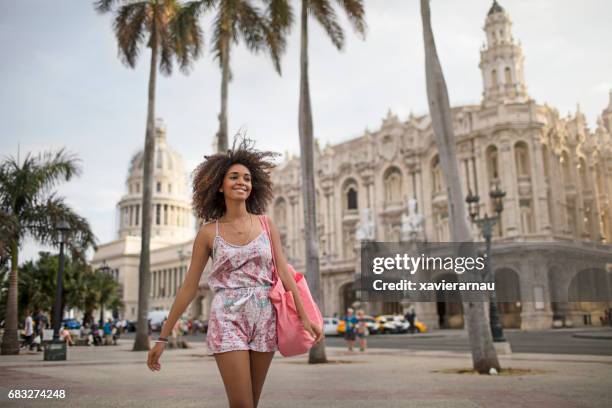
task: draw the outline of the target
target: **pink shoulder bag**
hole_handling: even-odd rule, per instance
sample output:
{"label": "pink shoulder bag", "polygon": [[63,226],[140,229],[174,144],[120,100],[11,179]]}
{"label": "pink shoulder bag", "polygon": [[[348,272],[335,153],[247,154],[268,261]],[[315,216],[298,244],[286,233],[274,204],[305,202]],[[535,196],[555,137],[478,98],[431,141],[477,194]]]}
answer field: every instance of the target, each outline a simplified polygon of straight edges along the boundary
{"label": "pink shoulder bag", "polygon": [[[314,338],[304,329],[297,311],[292,292],[285,290],[282,282],[278,275],[278,271],[267,217],[263,215],[263,223],[270,242],[273,260],[273,276],[274,281],[272,289],[270,290],[269,297],[276,311],[276,325],[279,351],[283,356],[288,357],[306,353],[314,344]],[[306,313],[311,321],[322,329],[323,321],[319,308],[313,300],[304,275],[296,272],[292,265],[287,264],[289,273],[293,276]]]}

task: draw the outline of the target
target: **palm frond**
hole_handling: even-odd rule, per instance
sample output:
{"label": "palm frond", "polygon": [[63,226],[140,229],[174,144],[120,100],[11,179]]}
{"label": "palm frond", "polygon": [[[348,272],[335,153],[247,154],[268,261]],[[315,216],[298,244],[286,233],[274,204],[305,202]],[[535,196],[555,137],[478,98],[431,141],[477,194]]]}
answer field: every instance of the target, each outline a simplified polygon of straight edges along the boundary
{"label": "palm frond", "polygon": [[367,27],[365,21],[365,12],[363,0],[337,0],[340,6],[344,9],[351,24],[356,32],[362,35],[364,39]]}
{"label": "palm frond", "polygon": [[214,3],[210,0],[204,1],[193,1],[182,6],[173,20],[170,29],[175,54],[181,70],[185,73],[188,73],[194,60],[200,57],[204,44],[204,34],[199,21],[200,15]]}
{"label": "palm frond", "polygon": [[81,175],[80,159],[75,154],[71,153],[63,148],[56,152],[46,152],[42,154],[38,161],[37,171],[33,173],[39,183],[32,187],[45,191],[55,186],[61,181],[69,181],[72,177]]}
{"label": "palm frond", "polygon": [[266,22],[264,27],[266,47],[270,54],[277,72],[281,75],[280,59],[281,55],[286,51],[286,38],[290,31],[293,21],[293,11],[288,1],[284,0],[269,0],[267,9]]}
{"label": "palm frond", "polygon": [[114,5],[123,1],[119,0],[99,0],[94,2],[94,8],[97,12],[101,14],[109,12],[112,10]]}
{"label": "palm frond", "polygon": [[21,221],[26,226],[28,234],[42,244],[55,245],[59,242],[59,231],[55,228],[60,221],[66,221],[70,228],[69,232],[70,238],[67,246],[73,253],[82,254],[91,247],[96,248],[96,239],[87,220],[79,215],[70,207],[65,203],[63,198],[52,194],[47,198],[26,209],[23,214]]}
{"label": "palm frond", "polygon": [[338,18],[335,11],[329,1],[330,0],[311,0],[308,2],[309,10],[325,30],[333,43],[338,49],[342,49],[344,45],[344,32],[338,22]]}
{"label": "palm frond", "polygon": [[117,12],[114,23],[114,29],[118,42],[119,49],[118,54],[122,62],[129,67],[134,68],[142,45],[145,38],[147,20],[149,4],[147,1],[140,1],[135,3],[131,3],[121,6]]}
{"label": "palm frond", "polygon": [[262,16],[260,11],[257,7],[252,5],[246,0],[238,0],[236,6],[236,27],[243,39],[247,48],[251,51],[257,53],[264,48],[266,35],[266,21]]}

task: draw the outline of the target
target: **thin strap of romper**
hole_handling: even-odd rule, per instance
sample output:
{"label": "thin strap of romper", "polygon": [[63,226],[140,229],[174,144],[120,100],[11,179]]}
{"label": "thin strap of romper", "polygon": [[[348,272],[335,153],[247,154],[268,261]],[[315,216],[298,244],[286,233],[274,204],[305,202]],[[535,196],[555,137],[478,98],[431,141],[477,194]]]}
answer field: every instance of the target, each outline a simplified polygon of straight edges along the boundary
{"label": "thin strap of romper", "polygon": [[219,227],[218,218],[216,221],[216,236],[219,236]]}

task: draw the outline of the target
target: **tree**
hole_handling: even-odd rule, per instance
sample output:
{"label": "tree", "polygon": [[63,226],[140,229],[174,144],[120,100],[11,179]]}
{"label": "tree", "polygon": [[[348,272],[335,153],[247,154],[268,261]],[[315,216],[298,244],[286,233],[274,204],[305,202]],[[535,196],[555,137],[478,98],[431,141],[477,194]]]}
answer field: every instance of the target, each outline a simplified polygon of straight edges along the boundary
{"label": "tree", "polygon": [[[471,243],[473,239],[467,217],[455,150],[456,139],[454,133],[448,93],[442,69],[437,54],[431,23],[429,0],[421,0],[421,9],[425,54],[425,63],[427,94],[432,125],[444,178],[447,188],[451,241],[459,243]],[[473,368],[480,373],[488,373],[491,368],[500,369],[497,355],[493,346],[491,334],[485,309],[485,301],[479,302],[464,302],[464,308],[472,355]],[[471,245],[466,245],[463,250],[473,252],[464,254],[476,258],[475,248]],[[467,272],[460,277],[474,279],[473,273]]]}
{"label": "tree", "polygon": [[64,199],[53,192],[53,188],[61,181],[69,181],[80,173],[80,166],[76,157],[62,149],[55,153],[49,152],[35,156],[28,154],[22,162],[11,156],[0,162],[0,210],[3,215],[0,220],[2,230],[10,231],[10,235],[3,237],[3,241],[7,244],[11,264],[7,297],[5,330],[1,348],[2,354],[19,354],[18,323],[18,298],[19,276],[18,272],[19,250],[24,238],[29,237],[44,245],[56,245],[59,237],[56,225],[61,220],[65,220],[70,226],[71,236],[66,245],[75,257],[84,257],[85,250],[95,245],[95,238],[87,221],[76,213],[64,203]]}
{"label": "tree", "polygon": [[[280,57],[284,51],[286,43],[285,36],[292,22],[292,15],[291,10],[286,0],[264,0],[267,5],[265,13],[248,0],[199,0],[187,3],[177,21],[191,21],[202,13],[216,7],[216,13],[213,24],[213,50],[222,70],[221,91],[221,108],[219,116],[219,129],[217,135],[217,146],[218,152],[225,152],[228,148],[227,112],[228,100],[228,85],[231,78],[230,62],[231,48],[232,43],[238,45],[240,36],[249,50],[256,53],[264,51],[270,54],[277,72],[281,74]],[[187,31],[178,31],[187,34]]]}
{"label": "tree", "polygon": [[[344,33],[342,28],[339,24],[337,15],[329,0],[301,0],[301,39],[300,62],[299,130],[300,144],[300,157],[304,206],[304,216],[306,267],[306,272],[312,291],[314,299],[322,309],[324,306],[320,280],[318,241],[316,227],[314,164],[314,149],[312,111],[310,97],[308,69],[308,13],[312,14],[324,29],[334,45],[340,50],[344,44]],[[338,4],[346,13],[355,31],[365,36],[366,25],[364,19],[365,13],[362,0],[338,0]],[[309,363],[321,363],[326,362],[325,345],[321,342],[310,350]]]}
{"label": "tree", "polygon": [[146,39],[146,46],[151,49],[149,82],[148,87],[148,103],[144,152],[141,245],[139,272],[138,314],[137,331],[133,351],[149,350],[148,327],[148,317],[150,282],[150,248],[153,174],[154,170],[155,130],[155,98],[158,63],[161,74],[170,75],[172,71],[173,59],[180,53],[180,63],[182,71],[187,71],[191,57],[199,54],[201,42],[201,32],[195,20],[191,21],[191,25],[181,27],[187,35],[178,36],[174,29],[174,19],[181,10],[180,3],[175,0],[144,0],[140,1],[98,0],[95,4],[96,10],[100,13],[114,12],[114,29],[119,48],[119,58],[127,67],[134,68],[141,49]]}

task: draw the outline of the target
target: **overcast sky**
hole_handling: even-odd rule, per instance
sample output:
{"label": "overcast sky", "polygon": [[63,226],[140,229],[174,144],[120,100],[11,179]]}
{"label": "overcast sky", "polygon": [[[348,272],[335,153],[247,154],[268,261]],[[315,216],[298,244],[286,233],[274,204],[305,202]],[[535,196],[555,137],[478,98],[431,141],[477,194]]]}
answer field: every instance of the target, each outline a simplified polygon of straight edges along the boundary
{"label": "overcast sky", "polygon": [[[117,48],[109,15],[97,16],[90,1],[0,0],[0,81],[0,116],[1,121],[0,156],[15,155],[19,142],[22,154],[65,147],[82,158],[83,175],[59,189],[70,204],[90,221],[100,243],[114,238],[115,205],[124,193],[129,159],[144,143],[149,52],[144,50],[135,70],[124,67],[117,58]],[[364,129],[376,130],[389,108],[404,120],[411,111],[422,115],[427,109],[419,0],[366,0],[367,35],[365,41],[352,34],[347,23],[346,48],[339,53],[311,19],[310,79],[315,135],[324,144],[338,142],[361,135]],[[580,104],[592,128],[608,101],[608,93],[612,86],[612,43],[612,2],[605,0],[499,0],[513,20],[513,36],[523,44],[528,92],[538,103],[548,102],[564,115]],[[299,72],[299,30],[296,24],[289,39],[287,52],[282,61],[283,75],[278,77],[267,55],[250,55],[241,45],[233,51],[231,63],[234,77],[229,89],[229,135],[243,127],[261,148],[299,153],[297,125]],[[157,91],[157,116],[165,119],[169,143],[182,154],[190,171],[211,148],[220,104],[220,71],[207,50],[188,76],[177,72],[170,78],[159,76]],[[482,28],[492,0],[432,0],[432,20],[452,105],[480,103],[482,88],[478,52],[485,38]],[[39,248],[28,243],[22,260],[33,256]],[[210,19],[203,20],[206,39],[210,38]]]}

